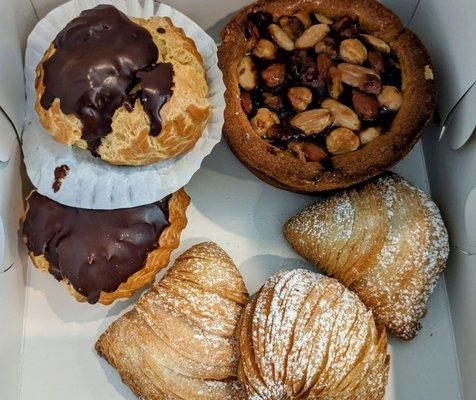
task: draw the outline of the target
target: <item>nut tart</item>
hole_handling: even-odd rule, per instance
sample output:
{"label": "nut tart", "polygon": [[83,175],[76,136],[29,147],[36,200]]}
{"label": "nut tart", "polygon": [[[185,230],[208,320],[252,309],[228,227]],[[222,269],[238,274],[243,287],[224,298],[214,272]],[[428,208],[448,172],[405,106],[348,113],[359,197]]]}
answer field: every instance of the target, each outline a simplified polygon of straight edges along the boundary
{"label": "nut tart", "polygon": [[392,174],[383,176],[360,187],[349,189],[306,208],[287,222],[283,229],[284,235],[297,252],[328,274],[336,278],[357,294],[367,307],[371,308],[377,323],[385,325],[391,333],[403,339],[411,339],[419,332],[421,319],[426,315],[428,299],[438,279],[446,265],[449,250],[448,235],[438,208],[427,195],[398,176]]}
{"label": "nut tart", "polygon": [[380,400],[384,398],[389,366],[389,356],[387,350],[387,337],[384,327],[376,327],[372,314],[353,292],[348,290],[335,279],[298,269],[291,271],[282,271],[268,280],[260,291],[244,309],[237,331],[238,355],[239,364],[238,373],[249,400],[308,400]]}
{"label": "nut tart", "polygon": [[184,190],[180,190],[155,203],[131,208],[112,210],[90,210],[64,206],[34,191],[27,197],[27,209],[23,221],[23,236],[33,263],[40,270],[48,272],[58,280],[65,283],[70,293],[77,301],[93,303],[99,302],[107,305],[118,299],[131,297],[135,291],[153,281],[157,272],[168,265],[171,253],[179,244],[181,232],[187,225],[186,210],[191,201]]}
{"label": "nut tart", "polygon": [[237,400],[242,398],[241,388],[236,378],[236,363],[235,332],[239,317],[248,297],[243,279],[230,257],[214,243],[202,243],[191,248],[181,255],[162,280],[140,298],[133,309],[113,323],[99,339],[96,344],[96,351],[116,368],[123,380],[141,400]]}
{"label": "nut tart", "polygon": [[413,32],[404,28],[399,18],[379,2],[372,0],[271,0],[257,2],[243,9],[222,31],[222,43],[219,49],[219,62],[227,88],[224,133],[231,149],[244,165],[266,182],[285,189],[306,193],[344,188],[376,176],[396,163],[410,151],[420,137],[434,110],[436,93],[431,61],[423,45]]}

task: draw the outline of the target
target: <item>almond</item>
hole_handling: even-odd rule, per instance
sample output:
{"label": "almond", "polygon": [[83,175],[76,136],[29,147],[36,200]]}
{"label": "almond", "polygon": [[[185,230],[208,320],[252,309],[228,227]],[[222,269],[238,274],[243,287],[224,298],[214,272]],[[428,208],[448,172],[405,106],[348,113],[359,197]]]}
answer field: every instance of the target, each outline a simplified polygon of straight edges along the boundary
{"label": "almond", "polygon": [[308,107],[312,100],[312,94],[311,90],[305,87],[293,87],[288,90],[287,95],[288,99],[292,106],[295,111],[300,112],[305,111],[307,107]]}
{"label": "almond", "polygon": [[294,48],[294,43],[293,41],[286,33],[281,27],[276,24],[271,24],[268,28],[269,31],[274,41],[282,48],[288,51],[292,51]]}
{"label": "almond", "polygon": [[318,42],[324,39],[324,37],[328,34],[329,30],[329,26],[326,24],[317,24],[311,26],[304,31],[300,37],[296,40],[295,44],[295,48],[302,49],[312,48]]}
{"label": "almond", "polygon": [[333,20],[329,18],[322,14],[318,13],[314,13],[314,15],[319,22],[324,23],[330,25],[334,24],[333,23]]}
{"label": "almond", "polygon": [[304,26],[304,28],[309,28],[307,27],[311,26],[312,22],[311,18],[308,12],[304,11],[301,11],[293,15],[296,17],[301,21]]}
{"label": "almond", "polygon": [[362,145],[366,144],[373,140],[379,136],[381,135],[382,129],[381,127],[369,127],[359,132],[359,138]]}
{"label": "almond", "polygon": [[386,66],[385,60],[381,52],[375,51],[370,51],[368,54],[368,58],[371,69],[375,71],[380,75],[384,73],[385,71],[385,64]]}
{"label": "almond", "polygon": [[286,69],[284,64],[280,64],[276,63],[277,64],[272,64],[265,69],[261,72],[261,76],[264,83],[267,87],[274,88],[284,83],[285,78],[286,74]]}
{"label": "almond", "polygon": [[396,87],[392,86],[383,86],[382,92],[377,96],[378,102],[385,108],[393,111],[397,111],[400,107],[402,103],[402,95]]}
{"label": "almond", "polygon": [[266,60],[274,60],[276,57],[277,52],[277,48],[275,44],[269,40],[265,39],[260,39],[254,48],[252,53],[255,57],[260,58]]}
{"label": "almond", "polygon": [[358,65],[347,63],[341,63],[336,67],[341,71],[342,75],[342,81],[350,86],[358,88],[363,91],[369,93],[376,94],[380,93],[381,89],[381,81],[379,76],[376,72],[371,69]]}
{"label": "almond", "polygon": [[333,154],[342,154],[357,150],[360,144],[359,137],[350,130],[346,128],[337,128],[328,135],[326,139],[326,146],[328,151]]}
{"label": "almond", "polygon": [[260,137],[264,137],[271,127],[279,123],[279,118],[277,114],[273,112],[266,108],[259,108],[255,116],[252,118],[251,123],[252,126],[256,132]]}
{"label": "almond", "polygon": [[355,112],[350,108],[343,104],[336,101],[332,99],[327,99],[322,102],[321,107],[328,110],[332,113],[334,120],[334,125],[346,128],[353,130],[359,130],[361,126],[360,120]]}
{"label": "almond", "polygon": [[367,58],[368,53],[366,47],[357,39],[346,39],[341,42],[339,49],[340,58],[349,63],[356,64],[363,64]]}
{"label": "almond", "polygon": [[305,111],[298,114],[294,116],[291,120],[291,125],[301,130],[307,135],[311,135],[316,134],[324,130],[332,124],[333,120],[332,114],[328,110],[322,109],[312,109],[314,110]]}
{"label": "almond", "polygon": [[385,54],[389,54],[391,50],[390,47],[385,41],[374,36],[365,34],[361,34],[360,37],[364,39],[365,42],[369,44],[377,50]]}
{"label": "almond", "polygon": [[359,118],[365,121],[373,121],[378,117],[379,113],[379,105],[377,100],[372,96],[368,94],[362,92],[358,90],[353,90],[352,95],[352,103],[353,107]]}

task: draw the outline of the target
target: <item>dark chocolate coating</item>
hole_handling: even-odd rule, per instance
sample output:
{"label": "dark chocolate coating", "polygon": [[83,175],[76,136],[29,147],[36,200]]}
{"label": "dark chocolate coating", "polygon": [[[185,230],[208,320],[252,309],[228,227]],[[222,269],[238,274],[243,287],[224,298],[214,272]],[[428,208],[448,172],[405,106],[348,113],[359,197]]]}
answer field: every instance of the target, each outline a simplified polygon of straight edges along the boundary
{"label": "dark chocolate coating", "polygon": [[66,277],[77,292],[85,296],[90,304],[99,301],[100,292],[113,292],[133,274],[143,268],[148,254],[158,247],[159,238],[164,229],[170,225],[168,207],[170,196],[152,204],[127,209],[109,210],[89,210],[64,206],[34,191],[28,200],[29,207],[23,226],[23,232],[27,242],[28,251],[37,256],[44,255],[50,264],[49,272],[59,281]]}
{"label": "dark chocolate coating", "polygon": [[[112,6],[100,5],[92,9],[84,11],[69,23],[57,36],[54,41],[56,52],[43,63],[45,90],[40,100],[41,107],[48,110],[56,97],[60,100],[60,106],[63,113],[76,115],[82,122],[82,137],[88,144],[88,149],[95,155],[103,137],[111,132],[111,124],[114,113],[126,100],[133,105],[136,97],[140,97],[138,92],[130,96],[137,83],[137,71],[153,69],[158,58],[158,50],[148,30],[131,21],[127,16]],[[166,67],[166,74],[162,75],[155,73],[154,77],[157,81],[153,87],[165,89],[166,94],[154,92],[161,99],[170,97],[173,80],[170,73]],[[150,114],[155,136],[159,133],[157,129],[162,123]],[[153,99],[154,103],[162,101]]]}

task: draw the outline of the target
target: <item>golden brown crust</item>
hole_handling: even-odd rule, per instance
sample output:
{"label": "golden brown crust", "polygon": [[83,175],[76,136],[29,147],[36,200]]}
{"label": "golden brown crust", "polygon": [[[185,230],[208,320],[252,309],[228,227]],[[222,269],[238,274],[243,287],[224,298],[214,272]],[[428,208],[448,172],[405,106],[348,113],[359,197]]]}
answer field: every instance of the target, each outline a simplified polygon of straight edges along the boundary
{"label": "golden brown crust", "polygon": [[[224,133],[232,150],[243,163],[260,178],[268,176],[267,182],[279,187],[298,192],[318,192],[342,188],[367,180],[381,173],[398,162],[410,151],[421,136],[424,126],[431,119],[435,102],[436,92],[434,81],[425,77],[425,69],[432,68],[431,61],[423,45],[411,31],[404,29],[399,19],[388,9],[374,0],[336,0],[303,0],[295,2],[283,0],[257,2],[243,9],[225,28],[222,33],[222,43],[219,48],[219,65],[222,71],[227,89],[225,96],[226,103]],[[403,102],[388,132],[352,153],[332,156],[333,170],[323,170],[318,164],[302,161],[262,140],[254,131],[241,106],[237,66],[246,53],[243,22],[249,13],[258,10],[270,12],[273,16],[288,15],[300,10],[316,11],[329,17],[356,16],[366,31],[387,41],[397,55],[402,70]]]}
{"label": "golden brown crust", "polygon": [[217,245],[209,242],[194,246],[181,255],[160,282],[155,285],[139,299],[132,310],[111,324],[98,340],[95,347],[98,354],[106,359],[118,372],[123,380],[137,396],[146,400],[181,399],[239,400],[243,394],[236,378],[236,353],[234,340],[236,328],[240,313],[248,298],[243,279],[230,257]]}
{"label": "golden brown crust", "polygon": [[[129,298],[140,288],[153,282],[155,276],[159,270],[167,266],[172,251],[177,248],[180,242],[180,237],[182,230],[187,226],[186,210],[191,200],[183,188],[172,194],[172,196],[169,201],[169,220],[170,224],[162,233],[159,238],[158,244],[158,248],[148,254],[145,264],[141,269],[129,277],[126,282],[121,283],[117,289],[113,292],[101,292],[99,300],[101,304],[108,305],[121,298]],[[35,255],[30,252],[29,255],[35,267],[45,272],[49,272],[50,264],[44,255]],[[66,285],[70,293],[78,302],[86,302],[86,297],[77,292],[66,278],[62,280]],[[28,207],[23,217],[23,221],[28,213]]]}
{"label": "golden brown crust", "polygon": [[[133,111],[129,113],[123,105],[114,114],[110,133],[103,138],[98,153],[102,159],[112,164],[123,165],[146,165],[184,153],[192,148],[200,137],[207,123],[210,113],[210,106],[207,99],[208,89],[202,57],[198,51],[193,40],[187,37],[181,28],[176,28],[168,17],[155,17],[148,19],[130,18],[135,22],[148,30],[159,50],[159,62],[171,62],[174,69],[174,90],[173,95],[160,111],[163,124],[162,130],[158,136],[150,136],[150,120],[140,101],[136,100]],[[45,89],[43,82],[44,75],[43,62],[56,52],[52,43],[37,66],[35,83],[36,95],[35,108],[42,124],[55,140],[66,145],[75,145],[86,149],[86,142],[81,138],[82,122],[73,114],[66,115],[60,110],[60,99],[56,99],[47,111],[39,104]],[[157,28],[165,28],[165,33],[158,35]]]}
{"label": "golden brown crust", "polygon": [[422,192],[394,174],[389,174],[354,189],[349,189],[306,208],[287,222],[282,233],[298,253],[357,293],[366,306],[372,309],[377,323],[385,325],[390,332],[403,339],[411,339],[419,332],[421,319],[425,316],[428,298],[446,264],[449,248],[447,232],[436,205]]}

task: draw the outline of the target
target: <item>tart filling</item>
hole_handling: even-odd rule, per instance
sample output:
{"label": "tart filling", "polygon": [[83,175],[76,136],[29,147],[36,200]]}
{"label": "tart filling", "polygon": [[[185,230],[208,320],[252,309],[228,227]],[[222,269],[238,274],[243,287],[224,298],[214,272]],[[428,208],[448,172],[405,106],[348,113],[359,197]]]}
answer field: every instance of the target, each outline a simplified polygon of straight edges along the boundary
{"label": "tart filling", "polygon": [[269,12],[259,11],[248,14],[244,21],[247,53],[239,64],[237,72],[240,89],[241,106],[256,133],[269,144],[287,152],[302,161],[314,163],[321,169],[333,169],[330,157],[355,151],[380,136],[385,135],[402,103],[402,76],[397,58],[386,41],[369,34],[361,27],[357,18],[347,16],[333,20],[321,14],[302,12],[292,15],[284,15],[275,20]]}

